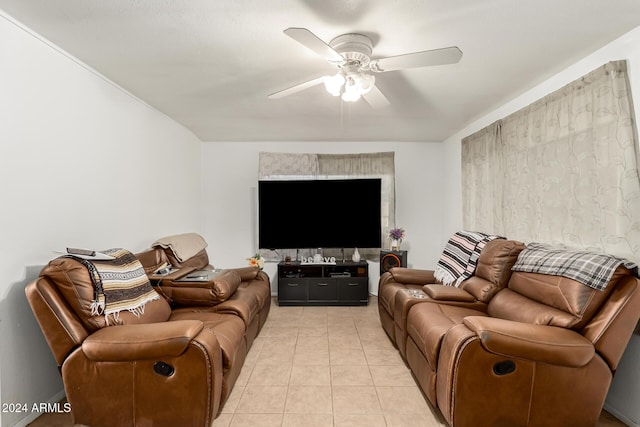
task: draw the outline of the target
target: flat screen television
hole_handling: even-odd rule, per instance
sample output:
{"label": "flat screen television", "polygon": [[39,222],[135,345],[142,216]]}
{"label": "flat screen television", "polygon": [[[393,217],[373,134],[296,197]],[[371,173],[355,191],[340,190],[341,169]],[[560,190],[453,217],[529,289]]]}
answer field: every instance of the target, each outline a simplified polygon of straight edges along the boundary
{"label": "flat screen television", "polygon": [[290,180],[258,181],[258,239],[260,249],[333,248],[379,248],[381,244],[381,179],[369,179],[299,180]]}

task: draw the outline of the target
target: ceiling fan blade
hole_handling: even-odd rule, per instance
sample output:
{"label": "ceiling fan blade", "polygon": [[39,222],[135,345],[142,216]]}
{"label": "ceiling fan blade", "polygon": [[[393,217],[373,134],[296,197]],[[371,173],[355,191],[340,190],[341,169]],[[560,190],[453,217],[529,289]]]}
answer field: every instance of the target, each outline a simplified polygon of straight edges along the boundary
{"label": "ceiling fan blade", "polygon": [[370,70],[377,72],[382,72],[398,70],[410,68],[451,64],[459,62],[463,54],[461,50],[457,47],[449,47],[438,49],[418,52],[388,57],[375,60],[370,62]]}
{"label": "ceiling fan blade", "polygon": [[291,27],[284,30],[284,33],[317,54],[331,62],[343,62],[344,58],[337,52],[314,34],[306,28],[297,28]]}
{"label": "ceiling fan blade", "polygon": [[322,83],[324,82],[324,76],[296,85],[291,87],[268,95],[268,98],[273,99],[278,99],[292,94],[306,89]]}
{"label": "ceiling fan blade", "polygon": [[386,97],[379,89],[377,86],[373,85],[370,91],[362,95],[365,100],[372,108],[376,109],[380,109],[390,105],[389,101]]}

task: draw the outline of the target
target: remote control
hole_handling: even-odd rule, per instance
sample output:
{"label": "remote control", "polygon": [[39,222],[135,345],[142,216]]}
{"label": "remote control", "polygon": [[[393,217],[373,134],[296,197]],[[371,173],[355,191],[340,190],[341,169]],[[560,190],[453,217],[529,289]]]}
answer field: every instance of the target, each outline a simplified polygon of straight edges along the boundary
{"label": "remote control", "polygon": [[92,257],[96,255],[96,252],[92,250],[83,249],[77,248],[67,248],[67,253],[77,255],[92,256]]}

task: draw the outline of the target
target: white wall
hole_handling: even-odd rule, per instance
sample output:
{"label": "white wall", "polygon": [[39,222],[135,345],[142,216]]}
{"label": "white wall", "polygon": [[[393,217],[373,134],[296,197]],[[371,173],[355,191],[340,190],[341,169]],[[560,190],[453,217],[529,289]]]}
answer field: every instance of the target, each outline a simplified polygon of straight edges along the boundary
{"label": "white wall", "polygon": [[[461,180],[460,167],[461,139],[522,108],[606,63],[615,60],[626,59],[628,67],[636,113],[636,125],[640,122],[640,99],[640,27],[639,27],[568,68],[487,115],[470,124],[446,140],[444,149],[445,177],[445,193],[448,197],[446,209],[451,215],[445,216],[443,224],[444,237],[449,235],[462,227]],[[608,397],[605,408],[629,425],[640,426],[640,407],[637,403],[640,398],[640,336],[634,335],[620,365]]]}
{"label": "white wall", "polygon": [[[230,143],[208,142],[203,146],[203,180],[204,236],[210,244],[209,253],[211,261],[215,266],[228,267],[246,265],[245,259],[253,254],[257,247],[255,226],[256,216],[256,192],[258,176],[258,156],[260,151],[281,152],[347,153],[394,151],[396,174],[396,224],[405,228],[408,237],[403,241],[403,249],[407,249],[409,265],[418,268],[434,268],[442,249],[441,225],[443,213],[441,208],[442,192],[442,144],[394,142],[326,142],[310,143],[294,142]],[[370,267],[370,290],[376,294],[379,263],[373,263]],[[303,215],[293,203],[282,199],[282,215]],[[275,265],[269,265],[264,269],[274,278]]]}
{"label": "white wall", "polygon": [[[200,229],[200,142],[193,134],[23,28],[0,12],[0,176],[2,243],[0,257],[0,402],[34,404],[62,397],[62,386],[55,362],[26,301],[23,287],[37,277],[40,268],[56,254],[51,252],[70,246],[100,249],[123,247],[136,251],[144,249],[155,239],[163,235]],[[24,413],[1,413],[0,426],[24,425],[38,414]],[[158,201],[160,194],[171,195],[167,202]]]}

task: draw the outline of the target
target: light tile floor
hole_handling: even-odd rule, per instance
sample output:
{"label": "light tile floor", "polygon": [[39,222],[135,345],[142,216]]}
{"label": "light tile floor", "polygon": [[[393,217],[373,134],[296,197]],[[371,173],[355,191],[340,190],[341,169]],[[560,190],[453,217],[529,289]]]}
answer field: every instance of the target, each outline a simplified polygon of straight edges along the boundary
{"label": "light tile floor", "polygon": [[[364,426],[371,427],[382,426],[433,427],[446,425],[441,415],[427,403],[413,379],[408,369],[382,329],[377,312],[377,300],[373,298],[368,306],[356,307],[279,307],[274,301],[266,324],[251,348],[241,373],[228,399],[212,427],[271,426],[295,427]],[[73,426],[68,415],[57,418],[44,416],[32,423],[32,427],[49,426],[66,427]],[[625,426],[621,422],[603,411],[598,427]]]}
{"label": "light tile floor", "polygon": [[241,374],[229,398],[213,426],[248,426],[263,425],[286,426],[437,426],[446,425],[437,412],[432,410],[421,394],[403,361],[380,326],[377,309],[377,301],[373,300],[367,307],[281,307],[273,304],[267,323],[251,348]]}

